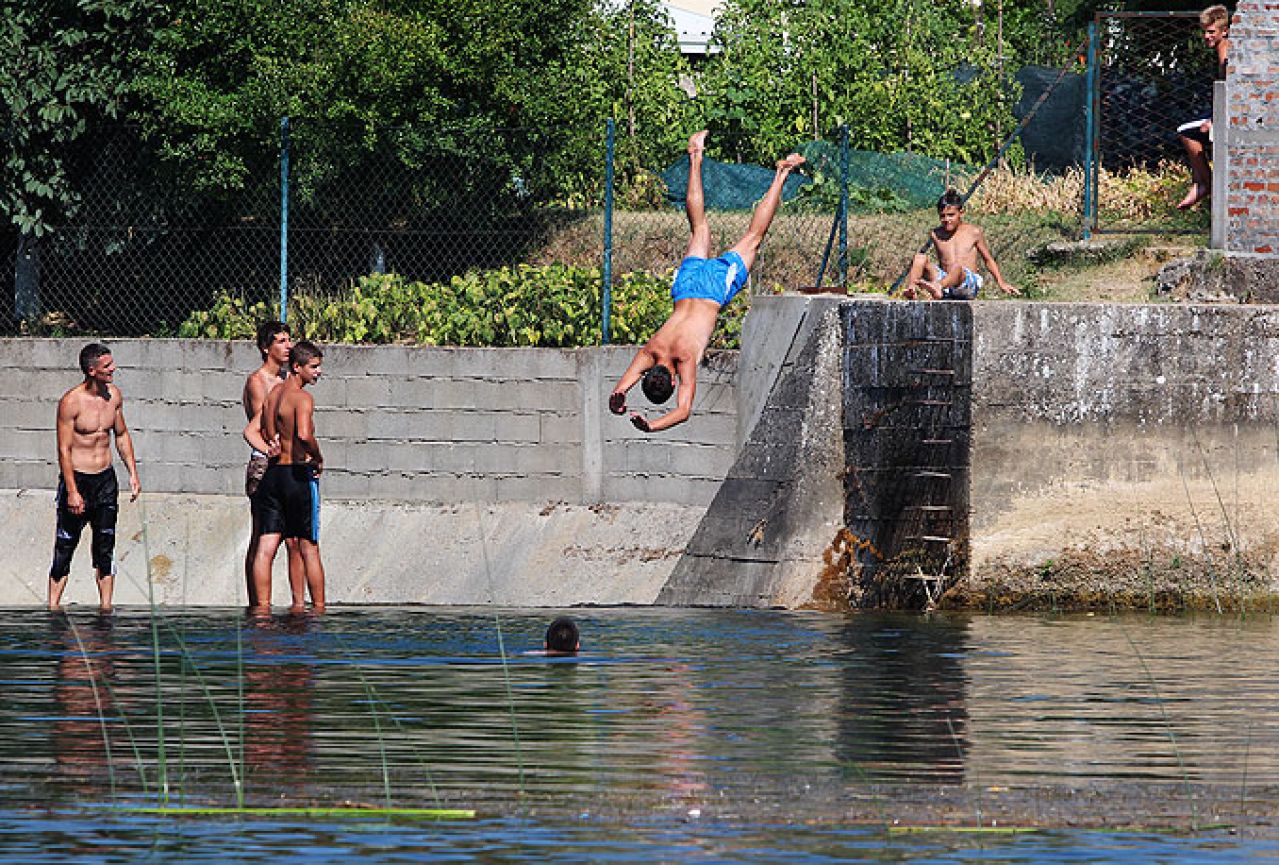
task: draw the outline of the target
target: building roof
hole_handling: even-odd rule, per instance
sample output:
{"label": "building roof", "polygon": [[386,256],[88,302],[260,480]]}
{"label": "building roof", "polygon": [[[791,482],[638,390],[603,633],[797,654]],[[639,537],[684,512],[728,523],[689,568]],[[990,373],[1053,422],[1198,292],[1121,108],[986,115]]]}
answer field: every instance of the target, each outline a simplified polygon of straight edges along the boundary
{"label": "building roof", "polygon": [[708,45],[715,21],[715,15],[721,4],[721,0],[666,0],[663,4],[674,22],[681,52],[685,54],[707,54]]}

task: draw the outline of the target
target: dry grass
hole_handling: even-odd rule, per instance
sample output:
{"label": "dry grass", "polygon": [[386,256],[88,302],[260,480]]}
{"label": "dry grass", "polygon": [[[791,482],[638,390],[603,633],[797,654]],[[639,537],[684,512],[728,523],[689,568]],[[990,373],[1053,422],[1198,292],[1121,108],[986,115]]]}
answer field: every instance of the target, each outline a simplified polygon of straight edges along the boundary
{"label": "dry grass", "polygon": [[[1081,168],[1050,177],[1003,165],[989,174],[970,202],[968,219],[983,226],[1005,277],[1037,298],[1083,300],[1138,300],[1148,295],[1153,266],[1144,261],[1076,269],[1070,273],[1044,271],[1031,263],[1031,253],[1050,242],[1077,238],[1080,229],[1084,176]],[[1173,210],[1189,179],[1185,167],[1175,162],[1164,162],[1152,170],[1136,168],[1119,174],[1102,171],[1099,201],[1103,226],[1154,224],[1171,229],[1207,232],[1204,211],[1183,214]],[[895,282],[936,223],[936,214],[929,208],[897,214],[850,215],[848,222],[849,284],[878,291]],[[788,213],[784,208],[773,224],[754,273],[755,292],[814,286],[831,231],[832,216]],[[688,229],[684,214],[676,208],[615,211],[612,264],[615,273],[637,270],[671,274],[684,252]],[[597,266],[603,253],[603,215],[594,211],[552,234],[532,263],[562,262]],[[725,248],[744,232],[751,214],[744,212],[712,212],[709,217],[716,242]],[[832,245],[824,283],[836,282],[836,247]],[[956,178],[961,188],[968,180]]]}

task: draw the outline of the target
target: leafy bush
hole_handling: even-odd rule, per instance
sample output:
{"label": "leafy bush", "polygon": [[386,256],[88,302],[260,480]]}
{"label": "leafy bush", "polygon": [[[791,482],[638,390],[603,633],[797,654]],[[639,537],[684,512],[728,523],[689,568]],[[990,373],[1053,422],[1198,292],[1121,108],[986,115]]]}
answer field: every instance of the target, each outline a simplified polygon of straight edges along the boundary
{"label": "leafy bush", "polygon": [[[336,297],[301,293],[290,298],[289,321],[297,334],[325,343],[412,343],[430,345],[506,347],[580,347],[600,344],[601,273],[598,268],[553,264],[541,266],[522,265],[486,271],[474,271],[442,283],[408,282],[395,274],[366,276]],[[611,341],[622,344],[638,344],[648,339],[670,314],[670,275],[638,271],[621,275],[612,287]],[[259,322],[278,316],[278,306],[264,302],[250,303],[242,297],[224,291],[209,310],[196,311],[180,326],[178,335],[185,338],[251,339]],[[738,300],[723,313],[711,346],[718,348],[737,348],[746,303]]]}

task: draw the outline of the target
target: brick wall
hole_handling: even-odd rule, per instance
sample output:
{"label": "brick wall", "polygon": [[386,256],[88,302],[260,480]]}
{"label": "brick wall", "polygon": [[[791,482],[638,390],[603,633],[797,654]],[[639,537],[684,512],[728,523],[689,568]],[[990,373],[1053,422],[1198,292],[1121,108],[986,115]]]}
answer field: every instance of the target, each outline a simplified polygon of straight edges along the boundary
{"label": "brick wall", "polygon": [[1274,0],[1239,0],[1230,33],[1231,42],[1227,83],[1229,119],[1226,218],[1226,249],[1233,252],[1254,253],[1279,256],[1279,3]]}
{"label": "brick wall", "polygon": [[[606,395],[634,354],[629,348],[567,350],[325,346],[324,376],[314,389],[317,431],[326,457],[324,496],[336,499],[431,503],[482,502],[663,502],[688,505],[708,504],[736,453],[736,352],[717,353],[699,375],[697,409],[689,422],[666,435],[646,436],[607,411]],[[111,341],[144,487],[153,492],[241,495],[247,448],[240,437],[245,422],[239,400],[245,377],[259,362],[256,350],[248,343],[164,340]],[[0,340],[0,489],[53,489],[57,479],[54,421],[58,396],[81,379],[75,362],[83,340]],[[636,387],[631,400],[638,407],[648,406]]]}

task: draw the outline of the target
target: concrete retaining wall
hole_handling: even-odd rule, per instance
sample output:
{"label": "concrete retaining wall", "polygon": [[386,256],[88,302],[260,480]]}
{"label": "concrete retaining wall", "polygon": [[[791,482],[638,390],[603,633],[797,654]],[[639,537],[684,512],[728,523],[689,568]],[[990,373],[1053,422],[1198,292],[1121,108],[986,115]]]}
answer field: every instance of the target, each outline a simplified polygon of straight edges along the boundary
{"label": "concrete retaining wall", "polygon": [[[630,348],[570,350],[325,346],[324,377],[316,386],[317,430],[326,454],[325,497],[341,500],[423,502],[655,502],[705,506],[736,455],[735,352],[712,354],[699,376],[698,411],[674,436],[648,437],[607,412],[606,395],[634,354]],[[247,448],[240,437],[244,422],[240,401],[245,376],[260,363],[256,349],[247,343],[163,340],[119,340],[111,343],[145,488],[151,491],[241,496]],[[81,379],[75,364],[82,340],[0,340],[0,399],[6,408],[0,420],[0,489],[54,488],[57,469],[52,429],[58,396]],[[632,398],[645,405],[637,389]]]}
{"label": "concrete retaining wall", "polygon": [[[325,346],[324,377],[316,386],[317,428],[326,456],[322,540],[332,602],[490,603],[545,606],[573,603],[651,603],[736,454],[735,352],[714,353],[700,372],[696,414],[672,433],[649,437],[607,411],[606,396],[634,354],[626,347],[564,351]],[[233,604],[243,597],[241,562],[248,536],[240,398],[245,375],[259,364],[257,349],[246,343],[158,340],[111,341],[145,492],[143,506],[122,505],[120,603],[145,603],[148,572],[162,602]],[[52,494],[57,475],[53,429],[57,398],[80,380],[75,361],[83,340],[0,340],[0,515],[22,541],[0,558],[0,604],[27,604],[43,600],[53,529]],[[78,555],[67,598],[86,603],[94,598],[85,540]],[[637,387],[631,396],[636,407],[648,408]],[[480,544],[477,522],[486,522],[486,544]],[[274,598],[288,600],[280,577]]]}

